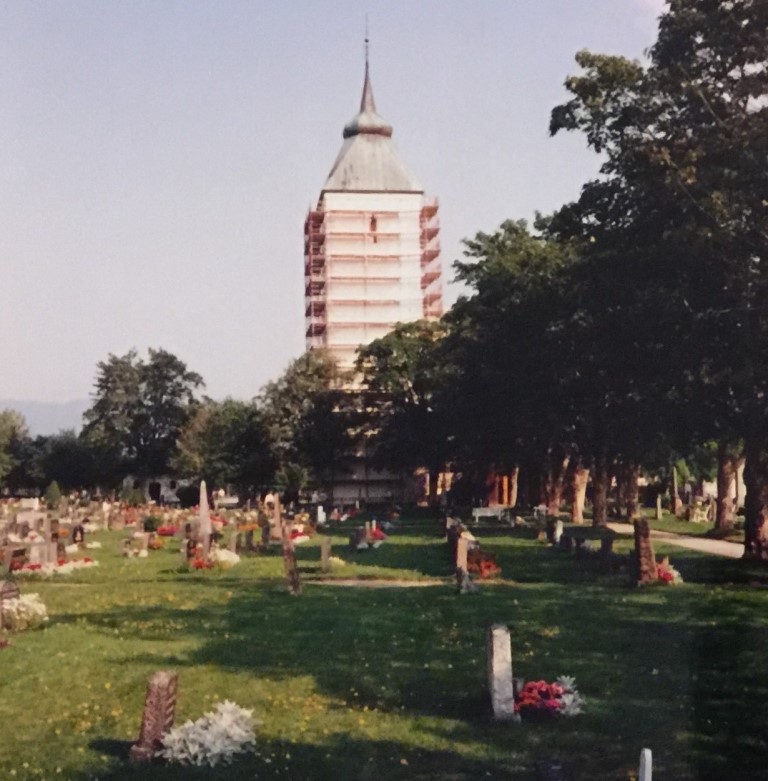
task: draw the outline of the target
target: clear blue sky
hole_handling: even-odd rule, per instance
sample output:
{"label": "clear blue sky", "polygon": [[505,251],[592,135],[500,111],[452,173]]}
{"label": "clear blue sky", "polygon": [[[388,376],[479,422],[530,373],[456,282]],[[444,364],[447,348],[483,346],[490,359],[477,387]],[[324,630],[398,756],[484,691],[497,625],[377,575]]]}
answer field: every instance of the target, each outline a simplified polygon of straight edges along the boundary
{"label": "clear blue sky", "polygon": [[11,0],[0,4],[0,398],[61,401],[90,395],[96,363],[109,354],[155,346],[171,350],[204,376],[209,395],[248,398],[303,351],[303,217],[315,200],[341,144],[341,128],[356,112],[362,83],[365,13],[370,17],[372,81],[380,113],[395,126],[395,144],[429,193],[440,198],[444,270],[448,279],[463,237],[494,229],[505,218],[527,218],[571,200],[598,166],[580,137],[547,137],[549,111],[564,98],[563,79],[575,71],[573,56],[581,47],[638,58],[653,41],[662,0],[325,0],[87,0]]}

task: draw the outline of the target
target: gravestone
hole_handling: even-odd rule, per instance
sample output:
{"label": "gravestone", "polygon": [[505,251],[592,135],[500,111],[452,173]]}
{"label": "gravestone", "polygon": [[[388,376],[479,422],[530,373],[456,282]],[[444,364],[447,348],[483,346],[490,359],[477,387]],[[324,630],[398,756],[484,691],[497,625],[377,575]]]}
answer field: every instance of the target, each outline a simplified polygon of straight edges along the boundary
{"label": "gravestone", "polygon": [[18,599],[20,595],[19,588],[13,581],[7,580],[2,580],[0,583],[0,629],[3,628],[2,608],[3,602],[7,600]]}
{"label": "gravestone", "polygon": [[331,567],[330,561],[332,546],[332,538],[329,536],[324,536],[321,542],[321,571],[326,573],[330,571]]}
{"label": "gravestone", "polygon": [[662,510],[662,498],[660,494],[657,494],[656,499],[656,503],[655,520],[662,520],[663,515]]}
{"label": "gravestone", "polygon": [[302,587],[297,564],[295,550],[291,537],[292,523],[283,523],[282,514],[282,509],[279,495],[275,496],[275,512],[276,526],[282,530],[282,549],[285,573],[287,580],[289,593],[296,596],[302,594]]}
{"label": "gravestone", "polygon": [[487,642],[488,672],[493,714],[494,719],[506,721],[520,721],[520,716],[514,711],[514,684],[512,672],[512,658],[510,633],[507,626],[500,624],[494,624],[488,630]]}
{"label": "gravestone", "polygon": [[652,753],[650,749],[645,748],[641,751],[638,777],[638,781],[652,781]]}
{"label": "gravestone", "polygon": [[644,748],[640,753],[640,769],[637,773],[637,781],[653,781],[653,757],[649,748]]}
{"label": "gravestone", "polygon": [[647,519],[642,518],[634,520],[634,530],[635,548],[634,552],[636,571],[636,575],[635,580],[637,585],[641,585],[657,581],[657,567],[651,541],[649,525]]}
{"label": "gravestone", "polygon": [[468,571],[468,541],[464,536],[459,536],[456,542],[456,555],[455,568],[458,570]]}
{"label": "gravestone", "polygon": [[561,549],[567,552],[573,552],[574,548],[574,538],[569,534],[564,534],[560,540],[560,545]]}
{"label": "gravestone", "polygon": [[316,512],[316,525],[321,526],[325,524],[327,520],[325,511],[322,505],[318,505]]}
{"label": "gravestone", "polygon": [[564,526],[562,520],[558,520],[555,522],[554,533],[554,544],[558,544],[563,534]]}
{"label": "gravestone", "polygon": [[143,712],[139,740],[130,748],[130,759],[134,762],[142,762],[151,760],[162,745],[162,738],[172,728],[175,716],[178,682],[178,675],[173,672],[161,671],[153,674],[149,679]]}
{"label": "gravestone", "polygon": [[238,547],[238,531],[233,531],[230,536],[229,543],[229,550],[233,553],[237,553]]}
{"label": "gravestone", "polygon": [[372,527],[370,521],[366,521],[364,525],[365,533],[365,539],[368,543],[372,541]]}

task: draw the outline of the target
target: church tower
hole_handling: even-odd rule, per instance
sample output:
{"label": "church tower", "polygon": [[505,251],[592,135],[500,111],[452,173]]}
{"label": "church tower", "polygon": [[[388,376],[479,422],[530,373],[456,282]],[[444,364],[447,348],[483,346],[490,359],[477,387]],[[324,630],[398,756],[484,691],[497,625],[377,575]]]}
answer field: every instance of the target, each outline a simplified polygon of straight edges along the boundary
{"label": "church tower", "polygon": [[377,112],[372,89],[367,52],[360,112],[343,128],[343,144],[319,197],[316,208],[309,211],[305,224],[305,305],[307,349],[326,347],[345,369],[353,368],[357,348],[387,334],[396,323],[442,316],[442,294],[436,198],[426,198],[422,186],[402,160],[392,142],[393,129]]}

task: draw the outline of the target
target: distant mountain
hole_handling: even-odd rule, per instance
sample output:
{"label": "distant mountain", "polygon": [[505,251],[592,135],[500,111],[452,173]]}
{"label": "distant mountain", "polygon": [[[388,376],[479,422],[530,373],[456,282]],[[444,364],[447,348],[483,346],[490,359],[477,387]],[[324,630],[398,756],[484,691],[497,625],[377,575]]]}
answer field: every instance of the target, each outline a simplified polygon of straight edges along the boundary
{"label": "distant mountain", "polygon": [[61,403],[6,399],[0,399],[0,410],[11,409],[18,411],[25,417],[31,436],[55,434],[62,430],[73,429],[79,432],[82,426],[82,416],[84,412],[90,405],[90,401],[86,399],[79,399]]}

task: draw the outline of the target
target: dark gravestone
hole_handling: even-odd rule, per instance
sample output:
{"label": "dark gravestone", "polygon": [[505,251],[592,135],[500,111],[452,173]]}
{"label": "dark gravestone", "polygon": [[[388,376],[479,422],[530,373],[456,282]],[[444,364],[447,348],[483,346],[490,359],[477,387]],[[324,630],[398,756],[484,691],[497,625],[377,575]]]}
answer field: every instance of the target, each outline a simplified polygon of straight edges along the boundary
{"label": "dark gravestone", "polygon": [[548,543],[554,545],[556,542],[556,522],[554,518],[549,518],[546,522],[546,538]]}
{"label": "dark gravestone", "polygon": [[571,553],[574,549],[574,539],[569,533],[564,533],[560,540],[560,547],[565,551]]}
{"label": "dark gravestone", "polygon": [[3,621],[2,610],[3,602],[5,601],[19,598],[20,593],[17,585],[13,581],[7,580],[2,580],[0,583],[0,629],[3,629]]}
{"label": "dark gravestone", "polygon": [[608,558],[612,555],[613,549],[613,537],[602,537],[601,542],[600,553],[603,557]]}
{"label": "dark gravestone", "polygon": [[130,748],[130,759],[134,762],[142,762],[151,760],[162,746],[162,740],[165,734],[172,728],[175,716],[177,696],[178,678],[176,673],[170,672],[156,672],[149,679],[142,718],[139,740]]}
{"label": "dark gravestone", "polygon": [[634,530],[635,548],[634,552],[635,568],[635,581],[637,585],[641,585],[657,581],[657,567],[653,550],[648,522],[645,518],[634,520]]}

